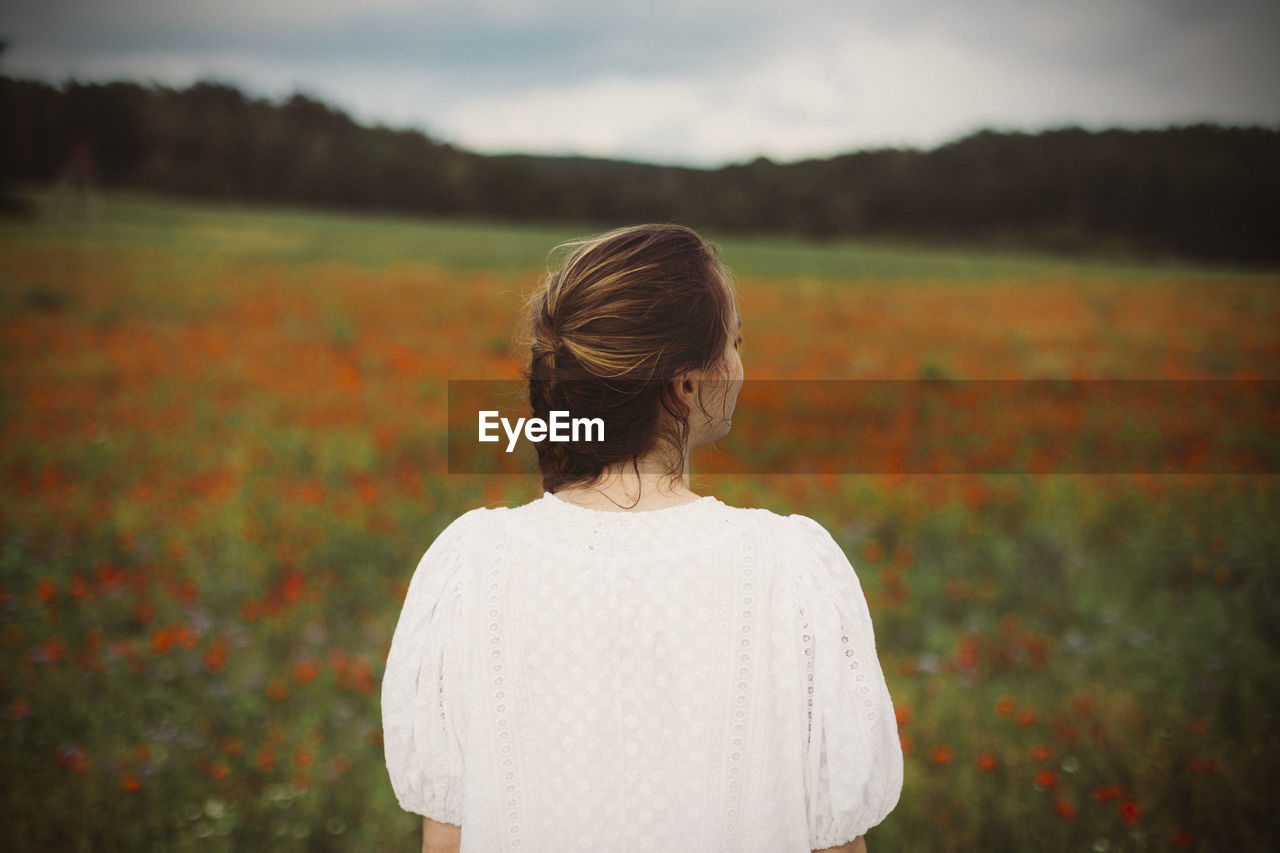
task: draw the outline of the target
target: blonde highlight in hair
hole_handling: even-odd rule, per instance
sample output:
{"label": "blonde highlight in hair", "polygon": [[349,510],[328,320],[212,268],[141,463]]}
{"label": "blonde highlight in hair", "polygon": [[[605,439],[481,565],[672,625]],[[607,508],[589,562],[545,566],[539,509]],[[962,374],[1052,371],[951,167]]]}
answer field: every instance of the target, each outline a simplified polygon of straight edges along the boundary
{"label": "blonde highlight in hair", "polygon": [[560,247],[569,252],[559,267],[548,274],[528,302],[525,332],[530,352],[526,372],[533,417],[548,418],[550,411],[568,411],[575,417],[601,418],[605,424],[605,441],[541,442],[536,445],[544,489],[554,492],[570,486],[592,484],[611,466],[632,463],[657,450],[670,453],[672,475],[681,474],[683,448],[689,437],[689,410],[672,394],[671,381],[681,370],[708,369],[720,363],[736,329],[734,299],[728,276],[713,247],[689,228],[673,225],[642,225],[619,229]]}

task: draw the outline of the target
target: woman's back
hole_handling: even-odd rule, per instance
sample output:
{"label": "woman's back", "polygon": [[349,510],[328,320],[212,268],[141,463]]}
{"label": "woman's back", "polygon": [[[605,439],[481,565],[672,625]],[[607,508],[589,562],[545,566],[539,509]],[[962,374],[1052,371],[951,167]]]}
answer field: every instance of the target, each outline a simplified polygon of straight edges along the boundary
{"label": "woman's back", "polygon": [[870,618],[854,572],[828,533],[808,518],[732,508],[710,497],[650,512],[610,512],[581,508],[549,494],[520,508],[468,512],[445,531],[424,557],[414,576],[388,658],[383,694],[387,763],[402,807],[442,822],[463,825],[462,850],[801,851],[843,843],[881,821],[896,803],[902,780],[902,762],[891,704],[876,655]]}

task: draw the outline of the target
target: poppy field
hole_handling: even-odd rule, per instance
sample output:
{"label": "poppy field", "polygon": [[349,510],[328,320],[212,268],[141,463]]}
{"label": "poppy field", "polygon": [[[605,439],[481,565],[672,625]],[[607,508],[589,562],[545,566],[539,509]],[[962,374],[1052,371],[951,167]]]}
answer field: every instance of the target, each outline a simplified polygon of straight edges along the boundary
{"label": "poppy field", "polygon": [[[0,221],[0,830],[4,850],[413,850],[420,842],[420,820],[399,810],[383,768],[378,687],[393,628],[414,564],[444,525],[472,506],[522,503],[541,494],[536,476],[447,473],[448,380],[518,378],[520,359],[512,328],[554,245],[590,229],[450,223],[215,206],[107,194],[88,209],[42,194],[33,219]],[[1272,784],[1280,768],[1280,508],[1273,473],[722,474],[709,447],[693,454],[693,489],[727,501],[816,517],[844,547],[867,593],[907,762],[901,804],[867,839],[872,850],[1017,851],[1275,850],[1280,838]],[[721,255],[736,277],[749,379],[1280,380],[1280,272],[880,245],[826,245],[723,239]],[[1273,406],[1246,437],[1273,456],[1279,422]]]}

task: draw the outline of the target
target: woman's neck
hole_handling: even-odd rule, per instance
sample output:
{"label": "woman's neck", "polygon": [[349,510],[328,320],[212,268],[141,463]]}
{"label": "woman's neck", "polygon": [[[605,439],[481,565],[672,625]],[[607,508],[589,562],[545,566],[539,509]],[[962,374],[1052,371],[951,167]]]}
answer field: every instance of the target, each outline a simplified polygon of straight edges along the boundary
{"label": "woman's neck", "polygon": [[586,508],[610,511],[648,511],[689,503],[700,498],[689,488],[687,452],[682,473],[675,475],[656,459],[647,457],[636,461],[636,465],[624,464],[607,469],[594,483],[570,486],[554,492],[557,498]]}

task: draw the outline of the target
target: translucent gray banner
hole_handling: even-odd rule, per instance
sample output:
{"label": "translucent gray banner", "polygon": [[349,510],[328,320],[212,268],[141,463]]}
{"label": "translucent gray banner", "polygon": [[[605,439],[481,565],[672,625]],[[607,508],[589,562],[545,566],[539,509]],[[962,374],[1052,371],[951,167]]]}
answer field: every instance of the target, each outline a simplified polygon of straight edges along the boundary
{"label": "translucent gray banner", "polygon": [[[742,385],[728,435],[693,452],[693,468],[700,473],[751,474],[1280,474],[1280,380],[749,380]],[[566,410],[542,423],[530,422],[526,386],[516,381],[455,380],[449,382],[448,471],[453,474],[536,473],[536,441],[610,441],[609,421],[592,412]]]}

